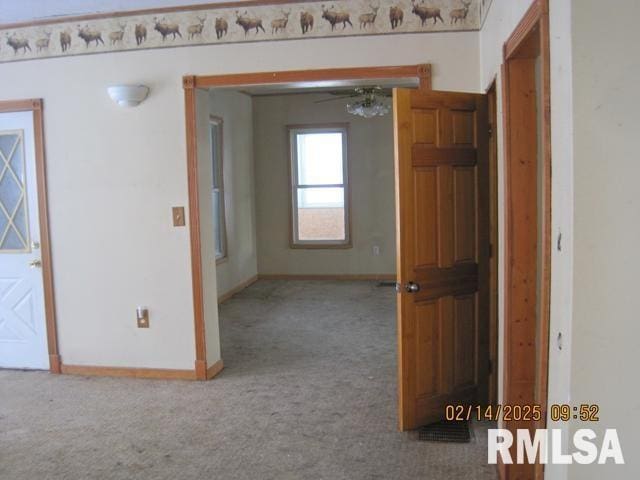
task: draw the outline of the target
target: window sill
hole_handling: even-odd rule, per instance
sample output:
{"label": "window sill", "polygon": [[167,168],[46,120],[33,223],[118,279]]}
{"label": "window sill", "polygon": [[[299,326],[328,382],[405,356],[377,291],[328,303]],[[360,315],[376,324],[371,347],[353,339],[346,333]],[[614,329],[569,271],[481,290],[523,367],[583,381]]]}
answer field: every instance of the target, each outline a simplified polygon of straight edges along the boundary
{"label": "window sill", "polygon": [[346,243],[291,243],[290,246],[291,249],[349,249],[353,247],[350,241]]}

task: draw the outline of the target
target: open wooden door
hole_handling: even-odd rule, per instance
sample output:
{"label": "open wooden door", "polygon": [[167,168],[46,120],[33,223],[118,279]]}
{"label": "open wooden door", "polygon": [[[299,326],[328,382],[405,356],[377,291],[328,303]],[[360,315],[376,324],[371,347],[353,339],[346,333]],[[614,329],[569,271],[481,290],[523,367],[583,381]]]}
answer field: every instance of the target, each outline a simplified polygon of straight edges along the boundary
{"label": "open wooden door", "polygon": [[398,308],[399,428],[405,430],[444,419],[446,404],[484,404],[487,400],[489,357],[488,350],[489,230],[488,129],[485,95],[437,92],[426,90],[394,89],[394,124],[396,175]]}

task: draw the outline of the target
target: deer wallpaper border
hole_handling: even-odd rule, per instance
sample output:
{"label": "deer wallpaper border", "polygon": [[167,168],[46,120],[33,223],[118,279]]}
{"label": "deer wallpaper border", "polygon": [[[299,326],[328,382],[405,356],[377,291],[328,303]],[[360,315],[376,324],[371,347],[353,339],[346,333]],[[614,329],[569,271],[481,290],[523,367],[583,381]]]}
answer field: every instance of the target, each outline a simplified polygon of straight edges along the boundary
{"label": "deer wallpaper border", "polygon": [[111,16],[76,17],[33,25],[0,27],[0,63],[68,56],[159,48],[250,42],[408,33],[467,31],[479,30],[493,0],[336,0],[332,1],[298,1],[241,5],[206,5],[201,8],[193,6],[167,10],[124,13]]}

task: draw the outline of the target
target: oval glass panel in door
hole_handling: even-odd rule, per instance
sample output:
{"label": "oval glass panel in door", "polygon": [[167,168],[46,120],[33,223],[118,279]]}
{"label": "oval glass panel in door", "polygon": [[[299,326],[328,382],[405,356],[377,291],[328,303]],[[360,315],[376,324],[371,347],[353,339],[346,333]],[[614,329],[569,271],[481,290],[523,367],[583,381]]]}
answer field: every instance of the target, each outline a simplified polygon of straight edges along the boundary
{"label": "oval glass panel in door", "polygon": [[29,233],[27,217],[24,143],[24,135],[22,130],[0,132],[0,249],[3,253],[18,252],[24,252],[29,250]]}

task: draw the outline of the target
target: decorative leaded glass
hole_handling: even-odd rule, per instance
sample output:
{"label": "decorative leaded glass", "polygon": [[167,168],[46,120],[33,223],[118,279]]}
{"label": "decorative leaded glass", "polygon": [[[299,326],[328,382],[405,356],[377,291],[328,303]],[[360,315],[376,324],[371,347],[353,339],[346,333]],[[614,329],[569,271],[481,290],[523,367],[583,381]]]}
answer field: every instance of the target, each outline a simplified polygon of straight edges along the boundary
{"label": "decorative leaded glass", "polygon": [[24,150],[24,138],[23,131],[0,131],[0,251],[6,252],[11,251],[28,251],[29,239],[27,216],[25,167]]}

